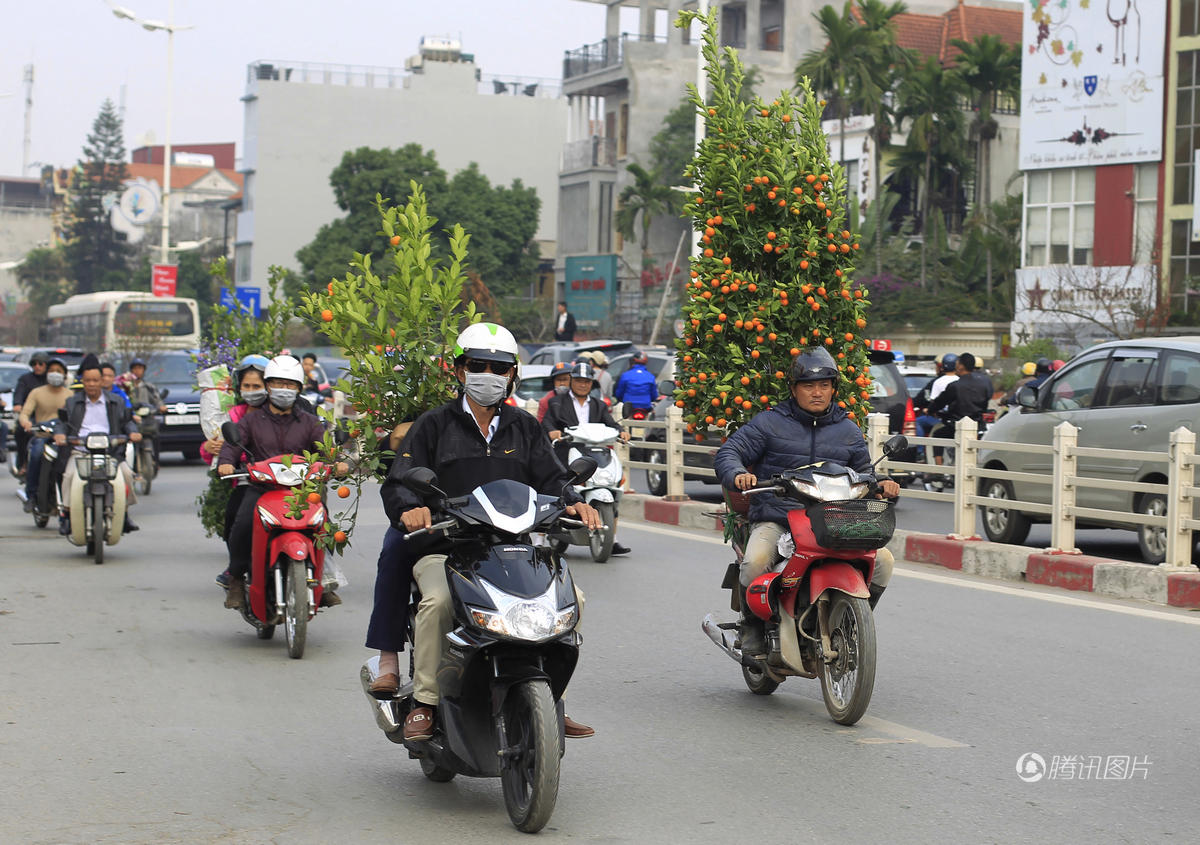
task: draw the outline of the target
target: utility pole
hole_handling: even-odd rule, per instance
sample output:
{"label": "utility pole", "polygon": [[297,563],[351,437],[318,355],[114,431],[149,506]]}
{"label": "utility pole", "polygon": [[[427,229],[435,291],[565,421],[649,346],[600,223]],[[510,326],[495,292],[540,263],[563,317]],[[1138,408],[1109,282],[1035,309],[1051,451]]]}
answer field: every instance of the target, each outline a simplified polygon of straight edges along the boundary
{"label": "utility pole", "polygon": [[23,79],[25,86],[25,100],[23,146],[22,164],[20,175],[24,177],[29,166],[31,147],[31,134],[32,94],[34,75],[34,67],[32,63],[24,66]]}

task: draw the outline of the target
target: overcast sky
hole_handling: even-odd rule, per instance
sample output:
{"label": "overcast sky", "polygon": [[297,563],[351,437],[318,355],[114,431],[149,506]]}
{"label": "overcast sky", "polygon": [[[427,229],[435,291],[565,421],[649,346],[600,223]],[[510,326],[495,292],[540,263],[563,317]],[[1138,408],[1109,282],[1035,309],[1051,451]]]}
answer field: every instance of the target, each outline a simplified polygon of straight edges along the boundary
{"label": "overcast sky", "polygon": [[[195,27],[176,34],[172,142],[237,142],[241,154],[246,66],[256,60],[282,60],[402,68],[423,35],[461,38],[464,51],[473,53],[482,73],[560,79],[564,51],[604,38],[604,6],[579,0],[217,0],[174,0],[174,22]],[[166,35],[114,17],[104,0],[0,0],[0,175],[17,176],[21,169],[24,115],[23,66],[34,64],[31,161],[70,167],[79,159],[85,139],[105,97],[120,105],[124,85],[126,150],[140,146],[150,131],[158,144],[164,139],[166,104]],[[119,0],[141,18],[167,20],[169,0]],[[636,27],[636,10],[625,11],[624,28]]]}

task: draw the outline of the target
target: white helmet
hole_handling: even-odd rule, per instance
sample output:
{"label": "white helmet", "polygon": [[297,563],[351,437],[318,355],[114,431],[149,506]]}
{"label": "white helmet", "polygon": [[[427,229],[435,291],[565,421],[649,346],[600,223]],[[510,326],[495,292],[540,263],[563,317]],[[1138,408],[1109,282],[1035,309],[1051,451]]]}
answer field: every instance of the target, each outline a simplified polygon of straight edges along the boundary
{"label": "white helmet", "polygon": [[504,362],[519,364],[520,350],[515,338],[509,330],[495,323],[481,322],[467,327],[457,338],[453,352],[454,361],[457,365],[464,358],[468,357],[478,360]]}
{"label": "white helmet", "polygon": [[279,355],[270,360],[266,367],[264,375],[264,382],[273,379],[284,379],[294,381],[302,386],[305,382],[305,377],[302,365],[295,357],[288,355]]}

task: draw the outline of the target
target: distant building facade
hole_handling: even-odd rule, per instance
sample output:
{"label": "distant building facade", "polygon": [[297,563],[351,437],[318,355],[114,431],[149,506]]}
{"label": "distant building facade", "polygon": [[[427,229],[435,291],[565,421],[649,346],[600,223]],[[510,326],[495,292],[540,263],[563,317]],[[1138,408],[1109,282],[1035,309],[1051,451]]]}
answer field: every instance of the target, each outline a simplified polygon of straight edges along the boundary
{"label": "distant building facade", "polygon": [[54,246],[56,211],[60,204],[55,195],[48,170],[46,179],[10,177],[0,178],[0,325],[8,326],[19,314],[17,305],[25,298],[17,283],[18,264],[31,249]]}
{"label": "distant building facade", "polygon": [[246,90],[242,171],[245,177],[245,203],[237,219],[235,274],[239,286],[263,286],[272,263],[298,269],[295,252],[313,239],[320,227],[344,215],[335,203],[328,177],[346,152],[362,147],[397,148],[412,142],[434,152],[440,166],[450,175],[474,162],[493,184],[510,184],[515,178],[536,189],[542,205],[536,239],[543,256],[553,256],[557,237],[558,163],[566,134],[567,108],[557,81],[482,75],[473,58],[452,41],[424,39],[421,54],[409,60],[407,69],[308,64],[297,62],[257,62],[249,66]]}

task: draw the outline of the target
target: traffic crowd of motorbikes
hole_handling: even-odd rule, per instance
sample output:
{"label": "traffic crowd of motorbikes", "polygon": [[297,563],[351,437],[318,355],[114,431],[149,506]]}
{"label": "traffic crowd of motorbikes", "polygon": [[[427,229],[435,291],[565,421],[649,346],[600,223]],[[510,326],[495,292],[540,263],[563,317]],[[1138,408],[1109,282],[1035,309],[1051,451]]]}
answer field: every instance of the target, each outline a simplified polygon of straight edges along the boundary
{"label": "traffic crowd of motorbikes", "polygon": [[[459,334],[452,354],[457,396],[392,431],[393,456],[380,489],[389,524],[379,556],[367,647],[378,652],[363,664],[359,676],[378,726],[436,782],[462,775],[500,778],[509,818],[518,829],[532,833],[546,825],[555,806],[565,739],[593,736],[593,729],[568,717],[563,697],[578,662],[585,598],[563,555],[570,545],[586,545],[597,562],[631,551],[616,541],[617,516],[626,478],[614,445],[629,438],[610,413],[608,396],[625,401],[626,416],[648,415],[660,391],[640,351],[617,383],[606,377],[604,353],[590,353],[553,369],[536,417],[510,402],[519,376],[520,350],[511,332],[494,323],[476,323]],[[705,617],[701,629],[737,662],[750,692],[767,696],[790,676],[819,679],[829,714],[843,725],[858,722],[870,702],[875,673],[874,610],[891,578],[896,482],[877,478],[861,430],[833,400],[839,372],[830,354],[816,348],[790,361],[791,398],[759,414],[721,445],[714,463],[730,504],[726,533],[736,553],[722,580],[736,618]],[[302,396],[311,378],[304,361],[247,354],[218,387],[233,398],[207,427],[202,456],[233,489],[224,513],[228,565],[216,578],[232,608],[266,640],[283,624],[289,656],[302,657],[309,623],[322,608],[338,606],[340,578],[319,543],[329,518],[321,494],[288,503],[289,491],[311,479],[335,483],[349,471],[345,430],[320,419]],[[148,494],[156,462],[154,419],[164,398],[144,379],[145,363],[135,360],[120,379],[89,355],[74,374],[56,359],[36,358],[19,399],[21,496],[40,528],[57,516],[59,531],[102,563],[105,547],[138,528],[128,516],[138,491]],[[312,458],[332,427],[339,456],[331,461]],[[887,441],[885,455],[907,448],[899,435]]]}

